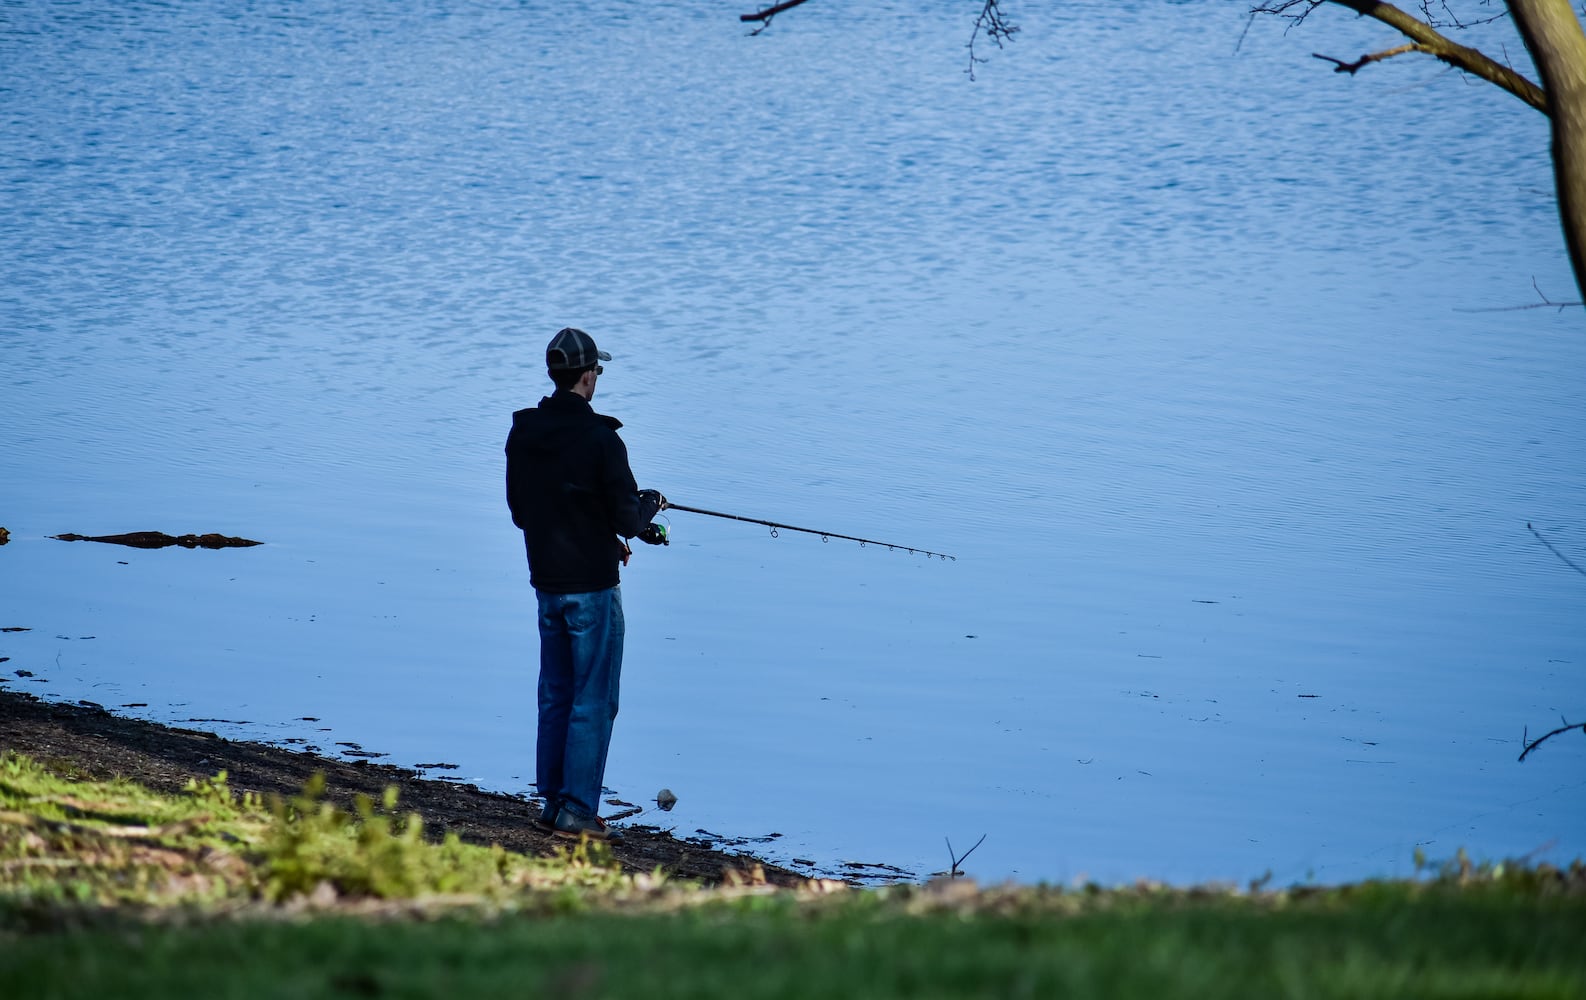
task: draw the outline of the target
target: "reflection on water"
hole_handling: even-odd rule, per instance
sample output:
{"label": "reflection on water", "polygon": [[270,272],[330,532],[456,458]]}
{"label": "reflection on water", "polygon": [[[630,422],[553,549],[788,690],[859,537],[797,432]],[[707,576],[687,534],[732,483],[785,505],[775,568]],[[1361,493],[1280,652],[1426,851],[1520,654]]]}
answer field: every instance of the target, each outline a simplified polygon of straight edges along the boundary
{"label": "reflection on water", "polygon": [[[1339,878],[1406,871],[1410,852],[1571,855],[1582,851],[1579,751],[1559,745],[1517,766],[1520,734],[1586,705],[1586,586],[1524,527],[1579,558],[1584,349],[1577,315],[1492,310],[1571,283],[1553,212],[1544,120],[1502,94],[1411,61],[1350,81],[1307,65],[1319,33],[1342,51],[1379,42],[1363,24],[1320,22],[1293,36],[1257,23],[1212,4],[1076,6],[1028,12],[1018,43],[965,80],[966,17],[899,4],[789,18],[752,40],[721,11],[621,2],[582,12],[466,2],[376,10],[19,3],[0,13],[0,267],[0,404],[9,443],[0,454],[0,604],[11,685],[170,720],[233,719],[223,732],[456,765],[455,777],[518,792],[530,785],[535,644],[526,568],[499,490],[508,415],[546,391],[537,360],[550,331],[577,322],[614,351],[597,405],[623,418],[638,477],[680,503],[955,553],[954,564],[676,512],[672,547],[639,552],[624,582],[631,648],[609,781],[630,802],[674,788],[676,830],[766,836],[785,857],[943,869],[942,843],[988,838],[967,867],[980,878]],[[239,534],[268,544],[222,552],[67,546],[44,536],[144,531]]]}

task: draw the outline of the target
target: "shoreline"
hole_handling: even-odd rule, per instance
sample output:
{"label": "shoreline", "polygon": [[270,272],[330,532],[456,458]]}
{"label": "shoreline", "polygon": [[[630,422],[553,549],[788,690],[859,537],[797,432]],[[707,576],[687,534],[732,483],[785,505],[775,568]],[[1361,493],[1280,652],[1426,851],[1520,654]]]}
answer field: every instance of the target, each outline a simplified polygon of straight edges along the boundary
{"label": "shoreline", "polygon": [[[327,799],[349,809],[358,793],[379,801],[388,785],[398,788],[398,810],[420,814],[429,839],[454,833],[465,842],[487,846],[493,843],[518,853],[543,857],[570,843],[534,828],[537,803],[511,794],[486,791],[471,784],[428,778],[411,769],[364,760],[346,761],[258,742],[228,739],[212,733],[115,715],[103,708],[45,700],[31,694],[0,688],[0,751],[16,751],[58,770],[97,780],[121,777],[166,793],[182,792],[189,779],[205,780],[224,770],[234,791],[291,797],[317,771],[326,775]],[[758,857],[715,847],[713,842],[681,838],[664,829],[640,824],[621,826],[626,838],[611,850],[627,872],[650,872],[659,866],[673,876],[715,885],[731,872],[761,871],[770,885],[796,887],[821,873],[801,874]]]}

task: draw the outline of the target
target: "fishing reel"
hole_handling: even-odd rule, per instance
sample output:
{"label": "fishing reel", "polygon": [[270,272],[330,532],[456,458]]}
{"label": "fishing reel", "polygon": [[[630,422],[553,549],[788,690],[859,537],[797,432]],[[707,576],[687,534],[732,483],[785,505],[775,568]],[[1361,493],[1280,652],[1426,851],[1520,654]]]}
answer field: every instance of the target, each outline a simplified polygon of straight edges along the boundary
{"label": "fishing reel", "polygon": [[665,524],[657,523],[651,523],[636,536],[639,540],[652,545],[669,545],[669,529]]}

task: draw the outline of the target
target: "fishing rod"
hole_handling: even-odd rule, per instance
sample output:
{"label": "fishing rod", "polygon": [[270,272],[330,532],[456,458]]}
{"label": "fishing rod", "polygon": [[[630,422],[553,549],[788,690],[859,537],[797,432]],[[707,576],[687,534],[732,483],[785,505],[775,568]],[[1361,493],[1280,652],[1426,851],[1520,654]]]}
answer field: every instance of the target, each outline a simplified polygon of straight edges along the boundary
{"label": "fishing rod", "polygon": [[907,546],[833,532],[795,526],[763,519],[743,516],[677,504],[667,500],[664,509],[682,511],[726,519],[768,526],[772,537],[778,537],[779,530],[792,530],[820,536],[823,542],[833,538],[855,541],[863,547],[869,545],[885,545],[888,551],[902,550],[912,554],[923,554],[930,557],[956,561],[955,556],[911,546]]}

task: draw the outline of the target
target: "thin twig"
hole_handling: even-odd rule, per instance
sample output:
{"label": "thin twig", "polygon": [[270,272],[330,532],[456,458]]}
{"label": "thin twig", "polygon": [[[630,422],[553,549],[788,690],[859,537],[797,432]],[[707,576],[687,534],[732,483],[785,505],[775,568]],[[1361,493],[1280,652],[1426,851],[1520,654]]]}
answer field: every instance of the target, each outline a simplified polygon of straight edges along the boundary
{"label": "thin twig", "polygon": [[1586,302],[1576,301],[1565,301],[1561,302],[1550,300],[1546,294],[1542,292],[1535,277],[1533,276],[1533,288],[1537,293],[1541,301],[1537,303],[1507,307],[1469,308],[1456,308],[1456,311],[1469,313],[1522,311],[1540,308],[1556,308],[1561,312],[1567,308],[1584,306]]}
{"label": "thin twig", "polygon": [[1236,44],[1234,52],[1236,55],[1241,51],[1243,43],[1255,21],[1256,11],[1252,10],[1243,30]]}
{"label": "thin twig", "polygon": [[998,4],[999,0],[984,0],[982,8],[977,18],[968,44],[969,58],[968,75],[971,81],[975,80],[974,69],[975,63],[987,61],[975,55],[974,48],[976,38],[983,33],[996,44],[999,49],[1003,47],[1003,39],[1011,40],[1021,29],[1007,20]]}
{"label": "thin twig", "polygon": [[1586,570],[1566,556],[1538,531],[1531,523],[1527,521],[1527,529],[1557,557],[1576,572],[1586,576]]}
{"label": "thin twig", "polygon": [[1466,29],[1495,22],[1510,16],[1506,6],[1501,6],[1499,12],[1489,17],[1480,18],[1472,21],[1462,21],[1457,13],[1448,4],[1445,0],[1440,0],[1438,5],[1447,16],[1447,20],[1440,19],[1433,14],[1429,0],[1421,0],[1420,7],[1424,20],[1433,27],[1440,28],[1448,27],[1458,29]]}
{"label": "thin twig", "polygon": [[[1280,17],[1290,22],[1284,33],[1301,23],[1318,7],[1326,0],[1280,0],[1277,2],[1253,5],[1250,9],[1250,14],[1267,14]],[[1294,9],[1299,7],[1299,12],[1295,14]]]}
{"label": "thin twig", "polygon": [[955,855],[949,838],[945,838],[951,859],[949,874],[950,878],[964,874],[958,866],[983,843],[986,838],[987,834],[982,834],[981,838],[961,856]]}
{"label": "thin twig", "polygon": [[[1525,743],[1523,751],[1518,758],[1518,762],[1523,762],[1530,753],[1548,739],[1573,729],[1580,729],[1586,734],[1586,723],[1575,723],[1562,726],[1532,741]],[[1528,734],[1528,729],[1523,735],[1523,741]]]}
{"label": "thin twig", "polygon": [[1428,47],[1413,43],[1409,43],[1391,49],[1365,55],[1353,62],[1347,62],[1328,56],[1313,52],[1314,58],[1333,63],[1335,72],[1346,72],[1353,75],[1370,63],[1387,59],[1394,56],[1410,52],[1432,52]]}
{"label": "thin twig", "polygon": [[1362,66],[1405,51],[1423,52],[1465,72],[1502,88],[1544,115],[1551,114],[1544,90],[1511,67],[1498,62],[1478,50],[1460,44],[1437,31],[1437,25],[1450,26],[1438,18],[1430,22],[1422,20],[1391,4],[1373,0],[1273,0],[1250,8],[1252,12],[1284,17],[1292,28],[1303,22],[1322,2],[1330,2],[1381,22],[1410,40],[1417,48],[1400,48],[1366,56],[1354,63],[1318,55],[1322,59],[1335,63],[1335,71],[1354,73]]}
{"label": "thin twig", "polygon": [[784,0],[784,2],[778,3],[764,10],[755,13],[740,15],[740,22],[766,21],[784,11],[800,5],[807,0]]}
{"label": "thin twig", "polygon": [[740,15],[740,22],[750,22],[759,21],[763,23],[749,34],[757,35],[766,30],[770,25],[772,18],[779,13],[800,5],[807,0],[785,0],[764,10],[749,14]]}

